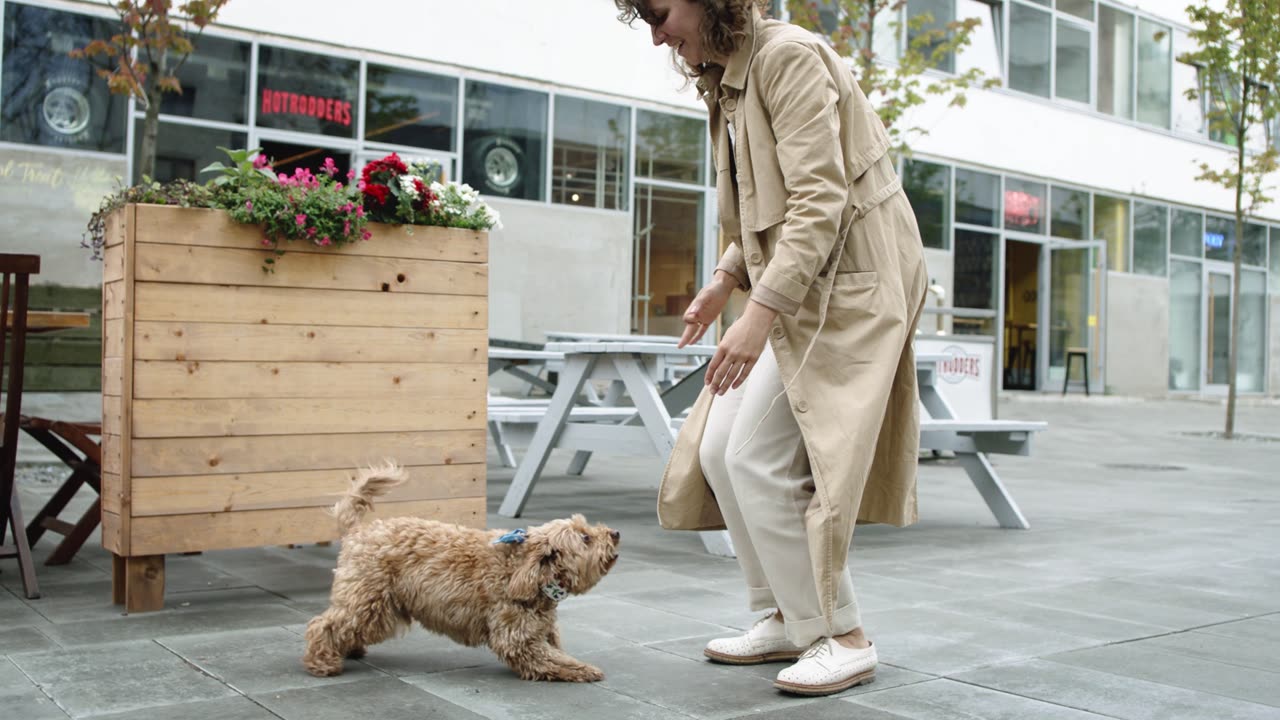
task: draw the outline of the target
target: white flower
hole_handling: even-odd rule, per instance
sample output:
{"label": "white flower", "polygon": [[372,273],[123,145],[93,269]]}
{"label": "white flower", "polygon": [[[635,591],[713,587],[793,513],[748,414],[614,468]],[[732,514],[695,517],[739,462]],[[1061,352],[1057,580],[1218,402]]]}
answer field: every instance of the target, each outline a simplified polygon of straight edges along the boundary
{"label": "white flower", "polygon": [[414,182],[422,179],[415,175],[402,175],[398,178],[403,191],[416,199],[419,196]]}

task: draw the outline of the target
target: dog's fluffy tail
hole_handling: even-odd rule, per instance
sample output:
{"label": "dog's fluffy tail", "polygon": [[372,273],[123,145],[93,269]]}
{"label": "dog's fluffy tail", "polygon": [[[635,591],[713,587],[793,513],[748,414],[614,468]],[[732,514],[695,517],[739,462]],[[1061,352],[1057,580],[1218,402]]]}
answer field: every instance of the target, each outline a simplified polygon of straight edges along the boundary
{"label": "dog's fluffy tail", "polygon": [[334,506],[333,511],[344,537],[360,524],[364,517],[373,508],[373,499],[384,494],[392,488],[408,480],[408,471],[392,462],[388,461],[384,464],[363,469],[352,479],[350,489]]}

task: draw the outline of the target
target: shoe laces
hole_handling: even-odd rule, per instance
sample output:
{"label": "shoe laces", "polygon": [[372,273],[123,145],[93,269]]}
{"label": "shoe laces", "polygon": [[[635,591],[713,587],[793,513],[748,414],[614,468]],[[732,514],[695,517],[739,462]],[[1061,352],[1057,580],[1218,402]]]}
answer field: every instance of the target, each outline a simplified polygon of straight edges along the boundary
{"label": "shoe laces", "polygon": [[832,651],[827,638],[821,638],[816,641],[802,654],[800,659],[806,659],[817,658],[826,655],[830,655]]}

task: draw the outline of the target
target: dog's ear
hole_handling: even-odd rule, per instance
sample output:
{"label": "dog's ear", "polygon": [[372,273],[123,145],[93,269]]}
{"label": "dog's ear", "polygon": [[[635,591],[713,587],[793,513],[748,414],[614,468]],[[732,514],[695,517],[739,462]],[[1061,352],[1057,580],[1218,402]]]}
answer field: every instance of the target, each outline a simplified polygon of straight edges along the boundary
{"label": "dog's ear", "polygon": [[558,551],[543,539],[526,542],[522,550],[522,556],[518,561],[509,581],[509,593],[513,598],[525,600],[536,599],[542,588],[554,580]]}

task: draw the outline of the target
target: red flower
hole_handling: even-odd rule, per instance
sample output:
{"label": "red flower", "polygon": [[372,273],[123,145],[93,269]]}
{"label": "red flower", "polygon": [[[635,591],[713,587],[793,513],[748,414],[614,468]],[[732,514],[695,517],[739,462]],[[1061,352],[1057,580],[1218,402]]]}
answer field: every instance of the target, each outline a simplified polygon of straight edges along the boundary
{"label": "red flower", "polygon": [[385,185],[374,183],[366,183],[363,191],[366,197],[373,199],[380,205],[384,205],[390,194],[389,188]]}

